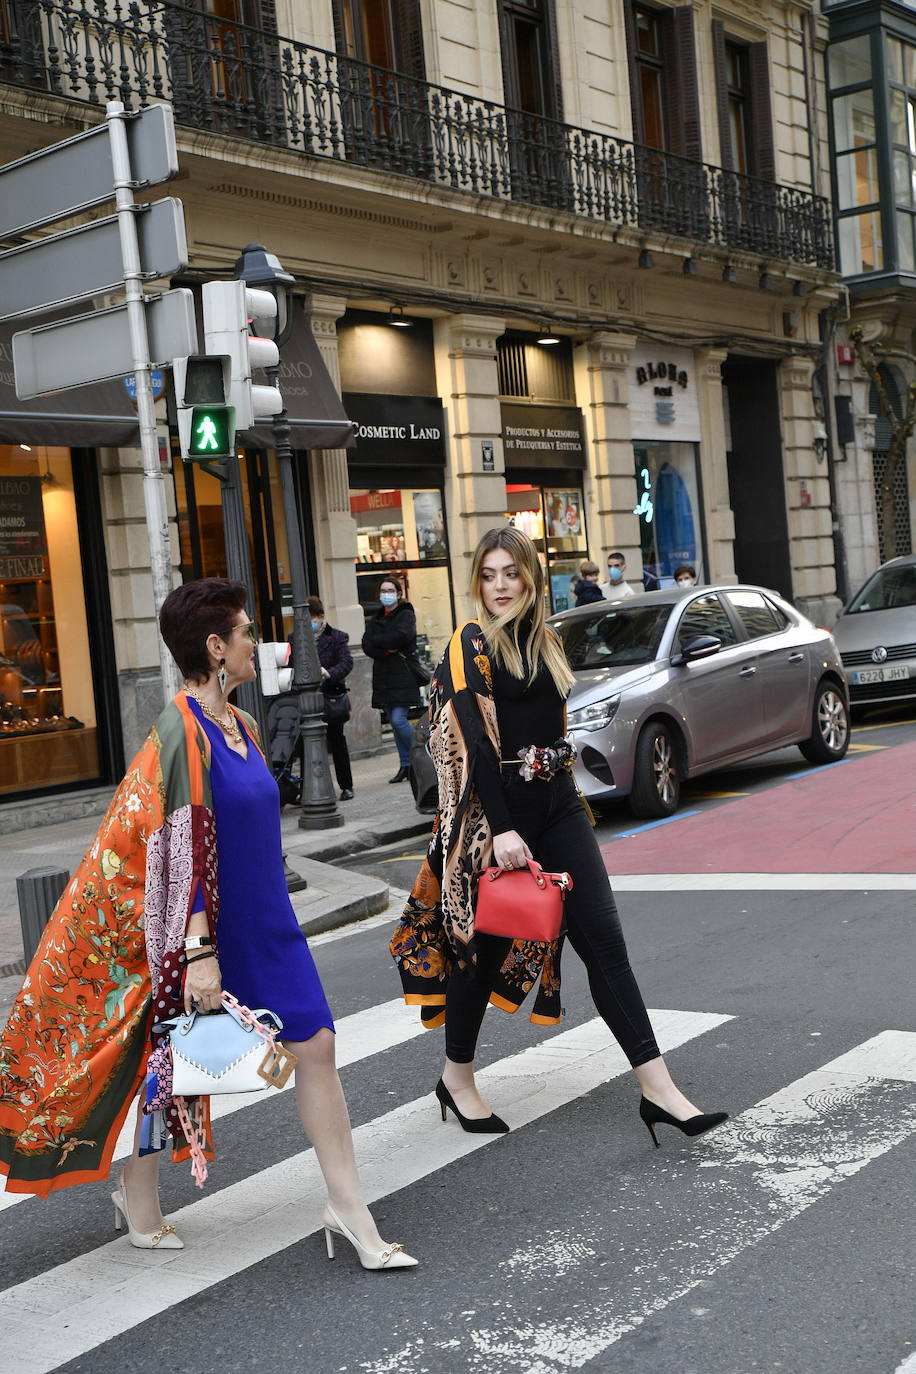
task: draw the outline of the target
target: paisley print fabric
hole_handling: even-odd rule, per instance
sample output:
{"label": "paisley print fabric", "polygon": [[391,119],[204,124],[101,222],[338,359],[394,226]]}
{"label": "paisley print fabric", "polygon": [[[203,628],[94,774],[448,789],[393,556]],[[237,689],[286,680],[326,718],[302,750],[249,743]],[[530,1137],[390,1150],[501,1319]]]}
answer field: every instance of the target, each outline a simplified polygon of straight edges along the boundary
{"label": "paisley print fabric", "polygon": [[[202,892],[212,933],[216,930],[217,913],[215,832],[209,792],[209,746],[181,692],[164,711],[119,785],[95,838],[53,912],[0,1039],[0,1174],[7,1175],[7,1191],[45,1195],[56,1189],[107,1177],[117,1136],[146,1072],[148,1056],[162,1041],[152,1024],[182,1006],[183,941],[193,893]],[[146,1110],[161,1113],[162,1135],[172,1133],[178,1159],[188,1154],[165,1083]],[[196,1120],[204,1130],[208,1122],[207,1100],[197,1099]]]}
{"label": "paisley print fabric", "polygon": [[[492,692],[492,669],[482,628],[475,622],[468,622],[456,631],[431,680],[429,748],[438,776],[439,804],[428,851],[390,944],[390,952],[397,963],[406,1002],[420,1006],[423,1023],[430,1028],[443,1023],[447,981],[456,962],[461,968],[474,961],[474,911],[479,874],[492,862],[492,834],[473,781],[479,749],[490,746],[501,757],[496,708]],[[562,1018],[560,1002],[560,940],[548,945],[518,940],[512,943],[489,1000],[496,1006],[514,1013],[532,990],[538,987],[530,1020],[552,1025]]]}

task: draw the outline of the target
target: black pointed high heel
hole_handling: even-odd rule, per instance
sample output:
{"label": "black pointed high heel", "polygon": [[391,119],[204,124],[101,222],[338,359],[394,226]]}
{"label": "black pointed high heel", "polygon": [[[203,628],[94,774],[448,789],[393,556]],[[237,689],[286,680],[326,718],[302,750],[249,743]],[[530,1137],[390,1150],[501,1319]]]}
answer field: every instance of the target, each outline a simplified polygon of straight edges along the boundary
{"label": "black pointed high heel", "polygon": [[651,1135],[657,1149],[661,1146],[654,1127],[659,1123],[673,1126],[689,1137],[699,1136],[728,1120],[729,1113],[725,1112],[701,1113],[682,1121],[676,1118],[643,1096],[640,1100],[639,1113]]}
{"label": "black pointed high heel", "polygon": [[506,1133],[510,1129],[507,1123],[493,1113],[485,1118],[468,1118],[462,1115],[455,1103],[451,1094],[440,1078],[435,1087],[435,1094],[440,1104],[443,1123],[447,1118],[447,1107],[451,1110],[464,1131],[470,1133]]}

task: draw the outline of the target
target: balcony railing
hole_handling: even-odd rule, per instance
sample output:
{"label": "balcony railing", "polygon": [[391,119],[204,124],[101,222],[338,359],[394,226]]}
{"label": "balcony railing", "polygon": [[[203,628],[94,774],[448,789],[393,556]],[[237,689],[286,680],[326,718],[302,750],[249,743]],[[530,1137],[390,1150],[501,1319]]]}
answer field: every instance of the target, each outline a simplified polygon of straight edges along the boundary
{"label": "balcony railing", "polygon": [[555,209],[620,226],[659,231],[692,241],[830,269],[834,267],[830,211],[824,198],[501,106],[225,20],[167,0],[0,0],[0,80],[94,103],[120,98],[131,109],[158,98],[172,102],[178,123],[272,144],[309,156],[373,167],[434,183],[471,195]]}

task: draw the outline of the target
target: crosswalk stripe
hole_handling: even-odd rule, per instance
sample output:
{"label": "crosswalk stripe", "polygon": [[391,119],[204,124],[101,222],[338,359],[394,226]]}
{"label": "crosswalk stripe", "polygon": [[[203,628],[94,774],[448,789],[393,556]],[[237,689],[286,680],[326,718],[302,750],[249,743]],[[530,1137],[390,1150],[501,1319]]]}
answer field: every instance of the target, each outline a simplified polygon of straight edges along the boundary
{"label": "crosswalk stripe", "polygon": [[[401,997],[351,1015],[336,1022],[336,1054],[338,1068],[342,1068],[407,1042],[425,1033],[417,1009],[406,1005]],[[283,1089],[267,1087],[258,1092],[246,1094],[214,1096],[211,1103],[211,1116],[214,1121],[259,1104],[293,1088],[295,1078],[291,1078]],[[128,1157],[132,1153],[135,1124],[135,1116],[132,1110],[116,1142],[113,1163]],[[32,1199],[30,1194],[0,1193],[0,1211]]]}
{"label": "crosswalk stripe", "polygon": [[[517,1374],[518,1369],[537,1370],[539,1374],[563,1374],[593,1361],[621,1338],[706,1281],[745,1250],[775,1233],[840,1184],[916,1132],[916,1104],[911,1093],[893,1092],[892,1084],[916,1084],[916,1033],[885,1031],[759,1102],[705,1138],[701,1157],[672,1159],[668,1169],[691,1168],[691,1220],[660,1234],[655,1227],[644,1248],[631,1232],[628,1236],[628,1279],[615,1282],[612,1297],[592,1303],[581,1302],[570,1312],[558,1299],[555,1317],[529,1319],[514,1305],[510,1326],[471,1329],[458,1350],[454,1341],[443,1342],[438,1326],[414,1326],[410,1345],[359,1365],[364,1374],[415,1374],[437,1366],[440,1352],[453,1361],[459,1353],[467,1374]],[[537,1313],[552,1310],[548,1278],[540,1276]]]}
{"label": "crosswalk stripe", "polygon": [[611,872],[609,881],[616,892],[749,891],[753,890],[774,891],[905,891],[916,890],[916,873],[792,873],[752,872],[724,873],[710,872],[690,873],[617,874]]}
{"label": "crosswalk stripe", "polygon": [[[4,1330],[5,1374],[43,1374],[150,1318],[304,1239],[319,1228],[326,1194],[313,1150],[306,1150],[180,1210],[171,1216],[186,1242],[185,1251],[143,1252],[133,1250],[125,1239],[113,1241],[0,1293],[0,1329]],[[627,1062],[602,1021],[596,1019],[486,1067],[478,1075],[482,1086],[517,1130],[630,1070]],[[442,1125],[434,1097],[428,1093],[358,1128],[354,1134],[363,1185],[370,1203],[404,1187],[479,1149],[496,1148],[501,1137],[473,1135]],[[659,1044],[666,1052],[732,1019],[722,1014],[663,1010],[650,1012]],[[422,1257],[424,1236],[404,1238]]]}

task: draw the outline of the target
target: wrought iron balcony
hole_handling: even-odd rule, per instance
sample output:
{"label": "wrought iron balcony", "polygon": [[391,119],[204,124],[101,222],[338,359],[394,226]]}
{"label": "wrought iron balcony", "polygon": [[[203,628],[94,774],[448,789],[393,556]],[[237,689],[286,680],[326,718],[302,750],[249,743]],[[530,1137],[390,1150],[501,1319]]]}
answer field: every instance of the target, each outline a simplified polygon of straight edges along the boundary
{"label": "wrought iron balcony", "polygon": [[309,156],[372,167],[442,185],[467,194],[555,209],[615,225],[663,232],[691,241],[829,269],[834,267],[830,208],[822,197],[532,115],[333,54],[165,0],[0,0],[0,80],[96,104],[117,98],[133,109],[159,98],[172,102],[177,123],[280,146]]}

